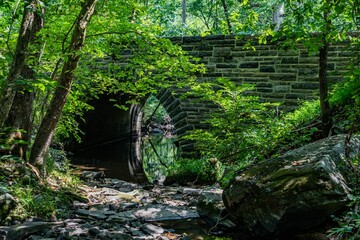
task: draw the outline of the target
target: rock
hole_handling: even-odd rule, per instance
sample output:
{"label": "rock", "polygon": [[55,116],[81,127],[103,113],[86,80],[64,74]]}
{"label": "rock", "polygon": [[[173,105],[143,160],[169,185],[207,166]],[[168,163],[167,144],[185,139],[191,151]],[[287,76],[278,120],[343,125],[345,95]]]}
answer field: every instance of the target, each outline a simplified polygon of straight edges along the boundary
{"label": "rock", "polygon": [[84,171],[83,173],[82,171],[81,178],[88,180],[91,180],[96,179],[103,178],[105,177],[105,173],[102,171],[97,172],[95,171]]}
{"label": "rock", "polygon": [[16,206],[16,201],[14,197],[8,193],[3,193],[1,194],[0,195],[0,223],[4,221],[8,215]]}
{"label": "rock", "polygon": [[7,240],[15,240],[20,239],[24,236],[36,233],[41,231],[49,227],[62,224],[62,222],[28,222],[26,223],[17,225],[9,226],[1,226],[0,229],[0,240],[2,236]]}
{"label": "rock", "polygon": [[196,210],[189,209],[182,207],[176,207],[157,204],[150,204],[146,206],[137,210],[133,211],[133,213],[137,218],[142,219],[145,221],[150,221],[148,222],[156,221],[177,220],[198,218],[199,216]]}
{"label": "rock", "polygon": [[134,191],[125,193],[126,192],[121,192],[117,190],[109,188],[104,187],[101,191],[101,194],[105,196],[106,199],[110,202],[126,201],[131,202],[141,202],[134,196],[137,195],[137,191],[135,189]]}
{"label": "rock", "polygon": [[188,187],[184,187],[180,189],[180,192],[187,195],[195,196],[199,196],[202,191],[202,189],[192,188]]}
{"label": "rock", "polygon": [[112,179],[110,180],[113,185],[113,187],[122,192],[129,192],[134,190],[138,188],[139,186],[136,184],[127,182],[122,180],[116,179]]}
{"label": "rock", "polygon": [[147,223],[146,223],[142,225],[142,230],[149,234],[162,234],[164,231],[165,230],[161,227],[159,227],[155,225]]}
{"label": "rock", "polygon": [[[356,179],[351,165],[345,158],[345,135],[339,135],[318,141],[287,153],[282,156],[261,162],[245,169],[236,176],[224,190],[223,197],[226,208],[239,224],[243,224],[254,234],[260,236],[270,236],[294,232],[304,231],[322,223],[331,215],[344,208],[348,201],[348,196],[351,192],[351,179]],[[360,135],[353,137],[348,147],[351,157],[357,157],[359,152]]]}
{"label": "rock", "polygon": [[122,233],[111,233],[113,234],[109,234],[109,238],[105,238],[105,239],[118,240],[130,240],[134,239],[130,236],[126,234]]}
{"label": "rock", "polygon": [[217,228],[226,229],[226,230],[235,228],[236,224],[232,221],[229,218],[222,199],[222,195],[223,191],[220,189],[215,187],[211,187],[205,190],[199,195],[197,206],[197,210],[201,218],[203,218],[209,225],[213,226],[217,225]]}
{"label": "rock", "polygon": [[100,234],[100,232],[99,227],[91,227],[90,229],[89,227],[88,233],[93,236],[95,236],[99,234]]}
{"label": "rock", "polygon": [[89,217],[101,220],[105,220],[107,217],[107,215],[103,213],[105,212],[103,211],[95,211],[97,210],[91,211],[83,209],[78,209],[76,212],[76,214],[83,215],[81,216]]}

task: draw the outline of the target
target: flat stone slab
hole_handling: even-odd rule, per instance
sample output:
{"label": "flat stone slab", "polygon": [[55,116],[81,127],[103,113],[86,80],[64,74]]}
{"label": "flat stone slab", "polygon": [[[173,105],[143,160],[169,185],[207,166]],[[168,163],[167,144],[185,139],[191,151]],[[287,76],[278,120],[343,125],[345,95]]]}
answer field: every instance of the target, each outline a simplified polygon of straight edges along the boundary
{"label": "flat stone slab", "polygon": [[89,217],[95,218],[100,220],[104,220],[108,217],[106,216],[108,215],[104,214],[104,211],[91,211],[83,209],[78,209],[76,212],[76,214],[84,216]]}
{"label": "flat stone slab", "polygon": [[137,217],[149,222],[157,221],[174,220],[179,220],[190,219],[199,218],[199,216],[197,212],[197,210],[180,207],[176,207],[163,205],[150,204],[146,206],[137,210],[133,211],[133,214]]}

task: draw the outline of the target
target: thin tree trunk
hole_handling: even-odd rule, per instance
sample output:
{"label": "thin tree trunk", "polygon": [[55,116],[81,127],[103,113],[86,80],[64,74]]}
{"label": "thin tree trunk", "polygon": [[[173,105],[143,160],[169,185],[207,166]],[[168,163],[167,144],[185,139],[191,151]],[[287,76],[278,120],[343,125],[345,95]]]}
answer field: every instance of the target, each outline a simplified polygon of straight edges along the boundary
{"label": "thin tree trunk", "polygon": [[273,18],[274,30],[276,31],[280,30],[281,24],[284,18],[285,10],[284,2],[280,4],[275,6],[275,8],[273,14]]}
{"label": "thin tree trunk", "polygon": [[3,127],[5,122],[8,117],[9,112],[13,103],[14,98],[16,94],[16,81],[19,77],[27,56],[28,54],[28,48],[29,44],[36,34],[41,28],[42,24],[39,25],[36,19],[40,19],[42,21],[41,11],[37,8],[40,5],[38,0],[32,0],[28,1],[25,1],[24,10],[22,21],[20,28],[15,52],[8,76],[6,80],[6,84],[2,91],[0,95],[0,127]]}
{"label": "thin tree trunk", "polygon": [[229,14],[226,2],[225,0],[221,0],[224,12],[224,13],[226,20],[228,28],[228,33],[231,34],[233,33],[231,24],[229,16]]}
{"label": "thin tree trunk", "polygon": [[327,68],[327,64],[329,44],[326,38],[327,34],[330,30],[330,26],[331,22],[328,18],[328,11],[324,11],[325,28],[323,31],[322,41],[323,47],[322,45],[319,51],[319,84],[320,98],[320,102],[322,122],[322,136],[325,138],[329,136],[331,130],[332,124],[332,119],[330,106],[328,96],[328,89]]}
{"label": "thin tree trunk", "polygon": [[186,13],[186,0],[182,0],[182,25],[185,25],[186,23],[187,14]]}
{"label": "thin tree trunk", "polygon": [[45,161],[45,156],[49,147],[57,124],[59,120],[68,95],[70,91],[72,82],[74,77],[74,72],[78,65],[80,57],[80,51],[84,46],[86,34],[86,29],[94,12],[96,4],[98,0],[86,0],[83,5],[75,24],[66,60],[62,69],[59,79],[59,84],[56,88],[45,117],[42,121],[32,148],[29,162],[37,166],[46,174],[45,169],[46,162]]}
{"label": "thin tree trunk", "polygon": [[214,24],[215,28],[215,32],[218,33],[219,31],[219,20],[218,11],[218,7],[217,0],[215,0],[215,20]]}

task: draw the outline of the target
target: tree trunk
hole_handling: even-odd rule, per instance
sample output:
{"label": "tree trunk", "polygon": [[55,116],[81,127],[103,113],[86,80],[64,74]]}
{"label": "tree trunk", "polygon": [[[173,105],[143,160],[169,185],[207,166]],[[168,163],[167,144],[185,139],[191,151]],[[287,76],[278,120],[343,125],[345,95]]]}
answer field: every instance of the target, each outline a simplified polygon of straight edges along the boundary
{"label": "tree trunk", "polygon": [[[38,9],[39,4],[37,0],[32,0],[28,1],[25,1],[24,10],[23,16],[19,32],[15,53],[13,59],[5,85],[1,93],[0,98],[0,128],[4,126],[5,122],[8,117],[9,112],[12,106],[14,98],[16,94],[16,81],[19,77],[27,56],[28,54],[28,48],[29,44],[35,36],[38,31],[42,28],[42,14],[40,9]],[[40,24],[38,24],[40,20]]]}
{"label": "tree trunk", "polygon": [[187,19],[186,10],[186,0],[182,0],[182,25],[185,25],[186,23],[186,17]]}
{"label": "tree trunk", "polygon": [[[13,101],[12,105],[7,118],[4,125],[10,128],[10,133],[8,136],[9,141],[16,140],[23,140],[27,143],[21,143],[15,142],[10,148],[9,154],[22,158],[26,160],[26,156],[27,144],[30,141],[30,137],[32,129],[32,115],[33,105],[35,97],[35,91],[30,91],[29,86],[31,85],[30,81],[35,81],[37,76],[35,71],[32,67],[38,66],[40,60],[36,61],[32,61],[28,66],[25,62],[21,70],[20,77],[24,80],[29,83],[24,86],[18,87],[15,95]],[[29,44],[35,46],[36,52],[28,54],[28,56],[32,56],[36,59],[39,59],[41,54],[41,44],[36,40],[40,40],[34,35],[29,38]],[[44,9],[39,9],[38,12],[39,14],[41,10],[41,14],[34,15],[33,28],[39,31],[43,27],[43,23]]]}
{"label": "tree trunk", "polygon": [[74,28],[66,59],[59,78],[59,84],[56,88],[45,117],[42,121],[32,148],[30,158],[30,162],[42,169],[43,173],[46,174],[45,169],[46,162],[45,161],[45,156],[49,147],[57,124],[60,118],[62,110],[65,104],[68,94],[70,91],[75,69],[76,69],[80,58],[80,51],[84,46],[86,34],[86,29],[94,12],[96,4],[98,0],[86,0],[83,4],[80,12],[77,18]]}
{"label": "tree trunk", "polygon": [[[32,128],[32,123],[31,118],[35,94],[34,92],[23,89],[23,91],[17,91],[10,111],[9,112],[5,125],[11,127],[10,135],[7,137],[11,140],[15,139],[24,141],[29,142]],[[15,142],[11,147],[9,154],[20,157],[21,158],[26,159],[26,155],[27,145],[22,143],[18,144]],[[33,80],[37,77],[35,71],[26,65],[24,65],[21,74],[24,78]]]}
{"label": "tree trunk", "polygon": [[228,33],[231,34],[233,33],[231,24],[229,16],[229,11],[228,13],[227,5],[225,0],[221,0],[224,12],[224,13],[226,20],[228,28]]}
{"label": "tree trunk", "polygon": [[327,64],[329,44],[327,40],[327,34],[330,30],[330,26],[331,22],[328,18],[328,11],[324,12],[325,28],[323,31],[322,42],[323,45],[320,47],[319,54],[319,80],[320,102],[322,122],[322,134],[323,138],[328,137],[330,133],[332,125],[332,119],[330,106],[328,96],[328,91],[327,68]]}
{"label": "tree trunk", "polygon": [[280,29],[282,21],[283,21],[285,12],[284,3],[282,3],[280,4],[275,6],[275,8],[273,12],[273,18],[274,30],[277,31]]}

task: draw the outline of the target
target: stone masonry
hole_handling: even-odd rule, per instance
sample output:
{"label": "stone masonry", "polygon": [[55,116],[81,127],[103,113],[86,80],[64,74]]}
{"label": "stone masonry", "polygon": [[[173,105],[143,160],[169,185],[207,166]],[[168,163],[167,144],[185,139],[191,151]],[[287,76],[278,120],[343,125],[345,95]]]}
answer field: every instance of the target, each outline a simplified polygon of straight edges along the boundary
{"label": "stone masonry", "polygon": [[[217,78],[224,77],[240,84],[245,83],[255,84],[254,90],[246,93],[260,97],[260,101],[278,102],[282,103],[279,109],[286,111],[293,110],[301,101],[317,98],[318,94],[318,54],[309,54],[308,49],[300,44],[294,49],[285,49],[281,47],[281,42],[271,42],[261,45],[253,38],[248,36],[241,38],[239,36],[214,35],[202,37],[197,36],[191,37],[173,37],[169,40],[178,45],[190,55],[198,58],[208,71],[196,77],[198,81],[213,81]],[[202,121],[208,112],[212,111],[212,104],[201,102],[197,99],[181,99],[177,96],[183,90],[175,90],[173,95],[174,89],[163,89],[156,95],[173,120],[178,137],[183,136],[187,131],[206,127]],[[360,53],[349,49],[345,42],[330,46],[328,57],[328,78],[330,83],[341,81],[347,73],[347,69],[353,57],[359,57]],[[121,57],[115,62],[126,67],[127,59],[131,57],[131,51],[123,51]],[[183,152],[191,151],[193,144],[180,139],[178,143]],[[106,63],[111,57],[100,61],[104,69],[107,69]],[[128,111],[129,124],[134,119]],[[112,116],[104,116],[101,112],[102,118],[116,118]],[[112,129],[119,127],[115,125],[107,128]],[[245,47],[249,42],[251,47]],[[88,126],[89,130],[95,126]],[[129,133],[124,131],[123,136]],[[105,138],[112,139],[111,135]],[[130,131],[135,131],[129,126]],[[109,115],[113,111],[107,111]],[[117,123],[116,119],[112,122]]]}
{"label": "stone masonry", "polygon": [[[317,98],[319,85],[318,80],[318,55],[309,53],[308,49],[301,45],[297,45],[297,49],[283,49],[278,42],[261,45],[256,40],[241,39],[235,36],[217,35],[202,37],[174,37],[170,39],[174,44],[180,45],[189,55],[199,58],[199,62],[205,65],[207,71],[196,78],[200,81],[212,81],[220,77],[228,78],[240,84],[244,83],[255,84],[255,89],[247,94],[259,97],[261,101],[282,102],[280,109],[287,111],[295,109],[301,101]],[[173,119],[178,135],[182,136],[187,131],[204,127],[200,120],[211,110],[211,106],[191,100],[184,101],[171,94],[169,90],[163,89],[157,96]],[[348,49],[346,43],[330,46],[328,62],[329,83],[333,83],[342,80],[353,57],[359,56],[360,52],[354,52]],[[179,145],[183,148],[183,152],[192,149],[192,144],[181,139]],[[250,48],[244,47],[248,41],[252,44]]]}

